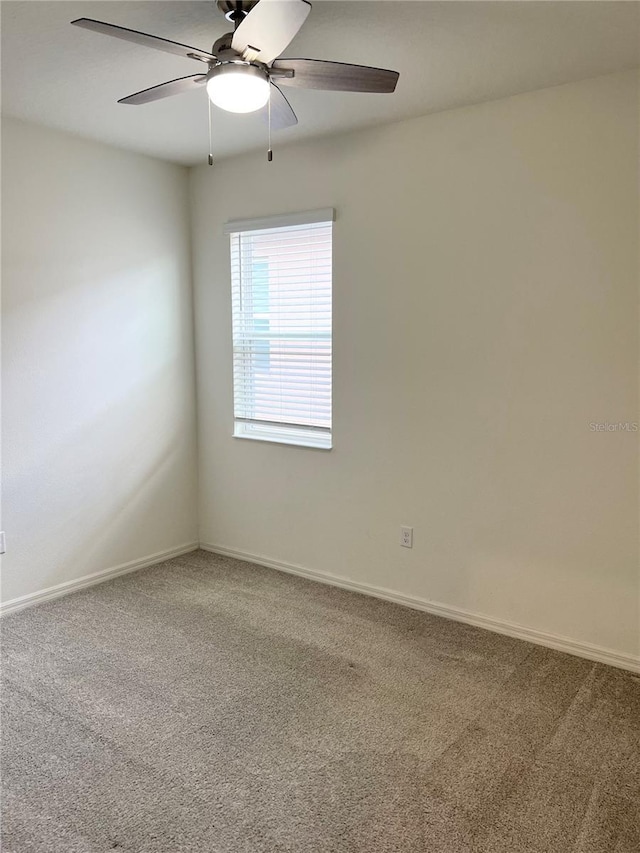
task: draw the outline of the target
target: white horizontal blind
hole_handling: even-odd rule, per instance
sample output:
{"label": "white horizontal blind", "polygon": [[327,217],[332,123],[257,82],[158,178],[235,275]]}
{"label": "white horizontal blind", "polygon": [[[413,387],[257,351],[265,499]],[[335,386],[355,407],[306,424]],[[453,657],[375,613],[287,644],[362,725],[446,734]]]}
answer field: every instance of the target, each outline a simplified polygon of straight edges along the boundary
{"label": "white horizontal blind", "polygon": [[325,221],[230,232],[231,253],[235,435],[319,447],[331,447],[332,361],[332,221]]}

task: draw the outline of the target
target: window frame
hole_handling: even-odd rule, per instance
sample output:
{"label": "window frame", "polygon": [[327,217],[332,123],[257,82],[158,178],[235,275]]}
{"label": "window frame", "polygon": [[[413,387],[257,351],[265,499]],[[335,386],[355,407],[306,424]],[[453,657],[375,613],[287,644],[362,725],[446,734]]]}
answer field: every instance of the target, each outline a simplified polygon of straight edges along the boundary
{"label": "window frame", "polygon": [[[331,422],[330,427],[293,424],[284,422],[256,420],[236,416],[238,405],[235,373],[236,321],[235,307],[233,303],[233,295],[237,286],[234,280],[234,271],[231,267],[230,278],[232,298],[231,312],[234,373],[232,387],[233,417],[233,437],[243,439],[295,446],[311,449],[329,451],[333,446],[333,408],[331,404]],[[333,225],[335,218],[335,208],[325,208],[317,210],[252,219],[228,221],[223,232],[229,236],[230,260],[233,256],[233,237],[256,231],[262,231],[323,223],[331,224],[331,283],[330,287],[331,299],[330,334],[331,352],[330,361],[331,369],[330,398],[333,403]]]}

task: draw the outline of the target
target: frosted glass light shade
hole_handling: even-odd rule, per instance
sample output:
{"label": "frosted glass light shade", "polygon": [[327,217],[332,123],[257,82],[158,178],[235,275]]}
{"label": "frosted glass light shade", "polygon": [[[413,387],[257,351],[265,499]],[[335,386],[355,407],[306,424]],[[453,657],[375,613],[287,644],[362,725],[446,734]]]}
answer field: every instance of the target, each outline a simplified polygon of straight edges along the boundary
{"label": "frosted glass light shade", "polygon": [[208,95],[213,104],[227,111],[238,113],[247,113],[255,111],[265,106],[269,98],[269,90],[270,84],[266,73],[256,66],[231,63],[214,67],[206,84]]}

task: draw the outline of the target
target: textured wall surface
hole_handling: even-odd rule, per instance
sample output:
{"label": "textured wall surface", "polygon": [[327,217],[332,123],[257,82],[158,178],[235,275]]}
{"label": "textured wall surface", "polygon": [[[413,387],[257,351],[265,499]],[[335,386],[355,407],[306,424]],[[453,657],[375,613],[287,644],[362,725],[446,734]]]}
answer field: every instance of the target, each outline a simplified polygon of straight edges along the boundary
{"label": "textured wall surface", "polygon": [[186,173],[185,169],[5,118],[2,128],[3,472],[3,525],[8,537],[8,550],[3,560],[3,602],[182,545],[196,538],[196,487],[192,317]]}
{"label": "textured wall surface", "polygon": [[[378,128],[278,149],[270,166],[262,153],[192,170],[200,442],[200,541],[331,574],[634,656],[639,651],[638,433],[592,429],[592,423],[638,422],[638,75],[630,71]],[[334,449],[328,453],[233,439],[229,262],[225,220],[325,207],[337,208],[334,236]],[[414,550],[398,547],[400,524],[415,528]]]}

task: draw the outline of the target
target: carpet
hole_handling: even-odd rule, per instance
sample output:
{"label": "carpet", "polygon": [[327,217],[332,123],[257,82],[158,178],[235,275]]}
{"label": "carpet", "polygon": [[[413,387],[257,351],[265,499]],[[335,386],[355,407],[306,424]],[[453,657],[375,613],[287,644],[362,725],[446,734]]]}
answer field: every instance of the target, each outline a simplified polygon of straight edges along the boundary
{"label": "carpet", "polygon": [[2,850],[6,853],[156,853],[552,853],[638,853],[640,849],[640,679],[632,674],[468,626],[235,560],[198,551],[2,619]]}

